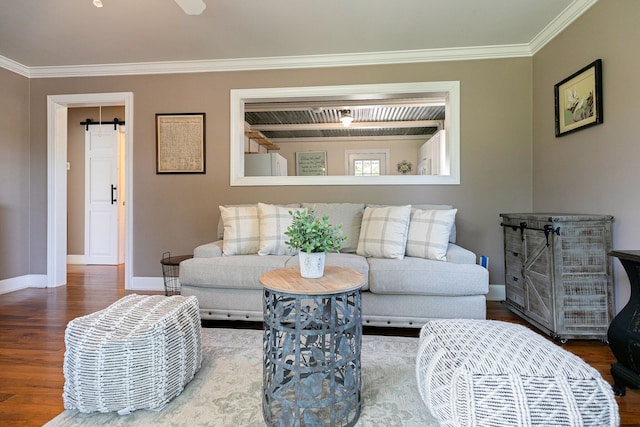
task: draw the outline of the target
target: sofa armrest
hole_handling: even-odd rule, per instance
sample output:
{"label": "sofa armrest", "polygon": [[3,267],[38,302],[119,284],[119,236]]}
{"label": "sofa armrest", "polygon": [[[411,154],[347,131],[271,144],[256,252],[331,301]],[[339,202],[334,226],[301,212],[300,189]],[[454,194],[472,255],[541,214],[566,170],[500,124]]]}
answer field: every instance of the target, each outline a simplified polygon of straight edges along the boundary
{"label": "sofa armrest", "polygon": [[446,255],[447,262],[462,264],[476,264],[476,255],[471,251],[464,248],[453,243],[449,243],[448,248]]}
{"label": "sofa armrest", "polygon": [[194,258],[210,258],[222,256],[222,240],[217,241],[205,244],[199,246],[194,249]]}

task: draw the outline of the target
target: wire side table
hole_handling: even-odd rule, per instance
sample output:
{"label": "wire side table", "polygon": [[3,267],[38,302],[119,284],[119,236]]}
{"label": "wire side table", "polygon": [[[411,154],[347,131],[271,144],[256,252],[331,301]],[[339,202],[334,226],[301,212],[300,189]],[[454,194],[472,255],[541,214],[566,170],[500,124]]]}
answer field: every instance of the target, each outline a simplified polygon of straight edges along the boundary
{"label": "wire side table", "polygon": [[165,291],[165,296],[180,295],[181,293],[181,285],[179,281],[179,264],[183,261],[187,259],[193,258],[193,255],[187,255],[171,256],[170,252],[165,252],[160,262],[162,266]]}
{"label": "wire side table", "polygon": [[360,356],[362,332],[360,288],[364,283],[365,276],[354,270],[340,267],[326,266],[324,276],[318,279],[305,279],[300,276],[298,267],[273,270],[262,275],[259,280],[264,287],[263,380],[263,415],[268,426],[354,426],[359,417],[361,406],[361,369]]}

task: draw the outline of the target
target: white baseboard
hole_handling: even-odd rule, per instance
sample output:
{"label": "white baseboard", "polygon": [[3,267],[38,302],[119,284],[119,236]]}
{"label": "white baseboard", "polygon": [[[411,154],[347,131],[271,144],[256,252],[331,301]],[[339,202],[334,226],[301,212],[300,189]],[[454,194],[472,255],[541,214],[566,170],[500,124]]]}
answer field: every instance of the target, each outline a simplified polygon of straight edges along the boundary
{"label": "white baseboard", "polygon": [[47,275],[26,275],[2,280],[0,280],[0,294],[3,294],[23,289],[30,288],[47,288]]}
{"label": "white baseboard", "polygon": [[486,301],[504,301],[506,297],[505,286],[504,284],[489,284],[489,292],[486,297]]}
{"label": "white baseboard", "polygon": [[67,255],[67,264],[77,264],[82,265],[86,264],[85,259],[85,255],[83,254],[79,254],[77,255]]}
{"label": "white baseboard", "polygon": [[163,277],[132,277],[131,283],[128,283],[127,290],[154,291],[159,291],[164,292],[164,281]]}

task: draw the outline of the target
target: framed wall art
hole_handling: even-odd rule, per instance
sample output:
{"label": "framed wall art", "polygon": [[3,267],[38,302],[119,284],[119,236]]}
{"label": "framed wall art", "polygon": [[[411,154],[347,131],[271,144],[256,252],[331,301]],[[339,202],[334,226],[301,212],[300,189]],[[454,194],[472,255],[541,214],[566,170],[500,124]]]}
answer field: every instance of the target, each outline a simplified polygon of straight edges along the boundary
{"label": "framed wall art", "polygon": [[597,60],[558,83],[554,87],[555,109],[555,135],[559,137],[603,122],[602,75],[602,59]]}
{"label": "framed wall art", "polygon": [[306,152],[296,152],[296,172],[297,176],[322,176],[327,175],[327,164],[326,151],[310,151]]}
{"label": "framed wall art", "polygon": [[157,154],[156,158],[157,174],[176,173],[205,173],[205,113],[182,113],[178,114],[166,113],[156,113],[156,144]]}

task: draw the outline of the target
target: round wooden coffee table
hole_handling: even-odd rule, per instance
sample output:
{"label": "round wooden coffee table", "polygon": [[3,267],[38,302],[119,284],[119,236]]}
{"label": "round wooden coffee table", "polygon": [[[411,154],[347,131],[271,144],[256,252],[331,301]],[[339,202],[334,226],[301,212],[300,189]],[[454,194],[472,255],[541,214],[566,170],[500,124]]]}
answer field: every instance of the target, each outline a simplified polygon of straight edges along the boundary
{"label": "round wooden coffee table", "polygon": [[352,269],[326,265],[323,277],[316,279],[301,278],[298,267],[279,269],[267,272],[260,277],[260,282],[264,287],[264,304],[263,415],[267,425],[302,425],[353,426],[359,418],[361,405],[361,374],[360,354],[362,331],[360,289],[366,280],[364,275]]}

